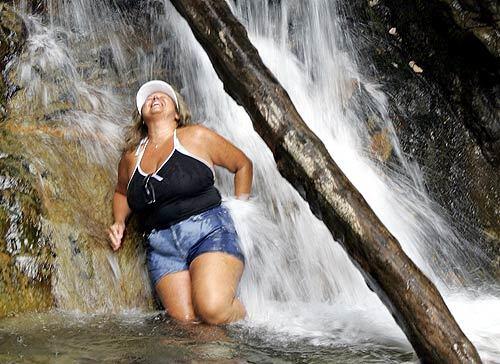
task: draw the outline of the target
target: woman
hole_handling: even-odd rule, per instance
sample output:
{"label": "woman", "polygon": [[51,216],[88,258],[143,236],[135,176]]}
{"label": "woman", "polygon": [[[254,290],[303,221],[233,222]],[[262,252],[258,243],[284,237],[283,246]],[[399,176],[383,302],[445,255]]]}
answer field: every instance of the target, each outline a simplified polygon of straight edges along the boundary
{"label": "woman", "polygon": [[118,168],[118,180],[113,199],[114,224],[108,229],[113,251],[120,248],[127,218],[131,212],[137,213],[139,221],[148,233],[147,262],[152,282],[161,301],[170,316],[180,321],[191,322],[199,319],[212,324],[222,324],[242,319],[246,313],[244,307],[235,295],[244,266],[244,260],[232,220],[227,210],[221,204],[221,197],[214,185],[214,165],[222,166],[234,173],[234,191],[237,198],[246,200],[251,192],[252,176],[252,163],[243,152],[212,130],[199,125],[188,125],[190,117],[188,110],[180,97],[168,83],[156,80],[143,84],[136,95],[138,115],[127,139],[127,144]]}

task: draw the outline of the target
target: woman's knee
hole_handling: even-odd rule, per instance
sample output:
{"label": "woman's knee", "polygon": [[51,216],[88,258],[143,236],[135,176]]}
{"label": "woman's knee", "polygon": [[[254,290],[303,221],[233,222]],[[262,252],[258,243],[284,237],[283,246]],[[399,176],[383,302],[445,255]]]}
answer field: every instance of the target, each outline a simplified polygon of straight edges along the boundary
{"label": "woman's knee", "polygon": [[197,317],[192,313],[188,312],[168,312],[167,310],[167,313],[170,317],[179,322],[188,324],[189,323],[193,323],[197,321]]}
{"label": "woman's knee", "polygon": [[215,325],[227,323],[229,322],[231,317],[232,303],[227,301],[215,298],[211,299],[202,298],[197,300],[195,298],[194,306],[196,313],[204,322]]}
{"label": "woman's knee", "polygon": [[196,321],[191,299],[191,285],[190,276],[188,271],[182,271],[163,276],[159,281],[155,287],[158,296],[162,304],[169,316],[178,321],[186,323]]}

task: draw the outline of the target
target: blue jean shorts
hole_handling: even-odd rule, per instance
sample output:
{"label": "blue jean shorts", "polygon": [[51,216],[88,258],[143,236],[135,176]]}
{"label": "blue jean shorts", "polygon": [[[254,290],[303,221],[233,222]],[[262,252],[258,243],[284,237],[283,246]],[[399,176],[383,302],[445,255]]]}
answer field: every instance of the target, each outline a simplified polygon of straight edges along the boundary
{"label": "blue jean shorts", "polygon": [[240,248],[239,239],[229,212],[225,207],[221,205],[190,217],[162,230],[154,230],[148,235],[147,256],[147,265],[153,288],[164,275],[189,269],[191,262],[198,256],[207,252],[223,252],[233,255],[244,262],[244,256]]}

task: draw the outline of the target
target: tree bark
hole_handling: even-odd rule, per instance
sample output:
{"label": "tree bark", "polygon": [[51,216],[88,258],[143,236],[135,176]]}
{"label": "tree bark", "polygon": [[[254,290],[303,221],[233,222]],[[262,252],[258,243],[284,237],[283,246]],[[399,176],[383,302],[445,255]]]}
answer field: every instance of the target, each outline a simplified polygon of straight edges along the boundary
{"label": "tree bark", "polygon": [[432,283],[405,254],[397,241],[376,216],[361,195],[349,181],[332,159],[322,142],[306,125],[292,103],[287,93],[267,67],[263,63],[258,53],[249,40],[245,29],[232,14],[229,7],[224,0],[170,0],[178,11],[188,22],[195,36],[207,53],[226,90],[250,115],[255,129],[272,151],[280,172],[299,192],[309,204],[311,209],[326,225],[336,240],[340,242],[362,274],[370,288],[374,290],[389,310],[410,341],[421,361],[425,363],[481,363],[477,351],[458,326],[436,288]]}

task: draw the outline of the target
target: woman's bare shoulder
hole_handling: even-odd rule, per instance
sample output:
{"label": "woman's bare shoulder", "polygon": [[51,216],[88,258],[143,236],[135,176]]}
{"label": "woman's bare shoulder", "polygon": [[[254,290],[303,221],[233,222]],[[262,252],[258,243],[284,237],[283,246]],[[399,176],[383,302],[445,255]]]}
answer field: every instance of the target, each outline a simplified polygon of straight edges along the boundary
{"label": "woman's bare shoulder", "polygon": [[180,134],[182,138],[187,138],[190,140],[201,140],[205,139],[215,132],[209,128],[203,125],[199,124],[192,124],[194,125],[189,125],[185,126],[180,129],[177,130],[179,130],[178,134]]}
{"label": "woman's bare shoulder", "polygon": [[135,157],[135,151],[124,151],[119,162],[118,167],[118,178],[116,190],[117,191],[123,194],[126,194],[127,184],[131,176],[134,167]]}
{"label": "woman's bare shoulder", "polygon": [[205,126],[201,124],[191,124],[181,127],[183,128],[177,129],[183,133],[190,135],[196,134],[205,133],[212,130]]}
{"label": "woman's bare shoulder", "polygon": [[135,159],[135,151],[133,150],[127,150],[122,153],[121,160],[120,162],[128,165],[129,163],[133,163]]}
{"label": "woman's bare shoulder", "polygon": [[119,167],[118,165],[119,172],[123,177],[127,176],[127,180],[129,178],[131,173],[134,168],[136,160],[135,152],[134,150],[130,150],[128,151],[124,151],[119,162]]}

